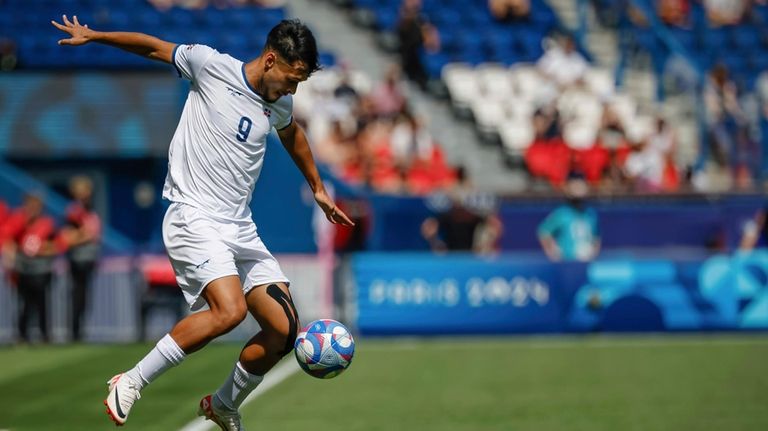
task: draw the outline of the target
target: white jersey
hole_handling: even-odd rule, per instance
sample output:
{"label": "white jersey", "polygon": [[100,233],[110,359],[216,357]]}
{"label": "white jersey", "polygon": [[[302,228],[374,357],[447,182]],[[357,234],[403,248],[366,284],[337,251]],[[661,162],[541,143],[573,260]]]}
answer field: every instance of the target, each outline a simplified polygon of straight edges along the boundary
{"label": "white jersey", "polygon": [[266,139],[273,127],[279,130],[290,125],[292,120],[292,97],[288,95],[268,104],[254,90],[246,80],[244,63],[230,56],[203,45],[179,45],[174,49],[172,60],[180,75],[191,81],[191,87],[177,128],[170,145],[168,173],[164,185],[163,198],[195,207],[214,217],[231,220],[251,220],[251,213],[249,205],[254,187],[261,170],[266,149]]}

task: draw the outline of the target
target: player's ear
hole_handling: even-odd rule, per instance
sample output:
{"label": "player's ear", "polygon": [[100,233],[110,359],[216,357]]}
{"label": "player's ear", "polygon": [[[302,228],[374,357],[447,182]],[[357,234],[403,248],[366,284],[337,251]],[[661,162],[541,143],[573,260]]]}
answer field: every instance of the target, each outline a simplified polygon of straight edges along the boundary
{"label": "player's ear", "polygon": [[264,60],[265,70],[268,70],[274,67],[276,63],[276,55],[275,53],[271,51],[267,51],[264,55]]}

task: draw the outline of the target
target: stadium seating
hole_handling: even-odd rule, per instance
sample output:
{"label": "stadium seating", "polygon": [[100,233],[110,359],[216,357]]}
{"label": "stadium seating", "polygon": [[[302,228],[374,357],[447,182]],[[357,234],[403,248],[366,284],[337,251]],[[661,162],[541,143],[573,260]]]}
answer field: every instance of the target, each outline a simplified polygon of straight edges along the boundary
{"label": "stadium seating", "polygon": [[[57,46],[56,42],[64,35],[50,24],[51,20],[61,21],[61,14],[77,15],[80,22],[98,30],[145,32],[163,39],[179,43],[203,43],[241,59],[246,60],[256,56],[265,42],[268,30],[286,16],[284,8],[265,8],[253,6],[218,9],[211,6],[200,10],[192,10],[175,7],[165,11],[156,10],[147,0],[66,0],[62,1],[46,0],[9,0],[0,3],[0,40],[6,39],[15,42],[19,69],[113,68],[148,69],[162,67],[159,63],[147,61],[138,57],[125,55],[119,51],[98,45],[90,45],[76,49]],[[323,64],[329,66],[335,64],[335,57],[329,53],[324,53],[321,57]]]}
{"label": "stadium seating", "polygon": [[[443,67],[450,62],[460,62],[475,65],[487,62],[501,63],[508,66],[520,61],[534,61],[543,54],[542,41],[545,35],[558,28],[562,28],[555,14],[544,0],[531,0],[531,13],[527,20],[513,24],[503,24],[494,20],[488,9],[487,0],[451,1],[423,0],[422,10],[427,19],[437,28],[442,47],[439,53],[423,53],[423,59],[429,76],[434,79],[440,78]],[[375,17],[375,29],[380,32],[395,32],[401,0],[352,0],[354,8],[370,11]]]}
{"label": "stadium seating", "polygon": [[[717,63],[724,63],[729,69],[737,84],[745,91],[753,91],[756,77],[768,66],[764,60],[768,54],[768,29],[765,24],[768,23],[768,5],[755,4],[752,8],[752,13],[740,24],[718,27],[709,22],[703,5],[697,2],[692,2],[688,18],[689,24],[685,27],[662,25],[671,38],[678,43],[686,55],[690,56],[703,71],[708,70]],[[631,36],[630,49],[639,49],[649,54],[653,60],[657,72],[661,73],[670,52],[652,30],[627,20],[622,21],[624,28]],[[651,2],[637,0],[633,2],[647,12],[653,10]]]}

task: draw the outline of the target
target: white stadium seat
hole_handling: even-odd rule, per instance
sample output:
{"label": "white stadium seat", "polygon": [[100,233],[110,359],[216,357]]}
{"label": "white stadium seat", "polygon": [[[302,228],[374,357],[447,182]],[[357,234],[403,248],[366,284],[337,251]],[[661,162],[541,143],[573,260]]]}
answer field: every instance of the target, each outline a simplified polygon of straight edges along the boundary
{"label": "white stadium seat", "polygon": [[493,99],[500,100],[510,97],[514,94],[514,89],[512,77],[507,67],[496,63],[487,63],[480,66],[476,69],[478,81],[483,92],[484,97]]}
{"label": "white stadium seat", "polygon": [[597,136],[598,128],[591,124],[586,122],[576,121],[568,122],[564,127],[563,134],[564,141],[571,149],[582,150],[591,148],[595,143]]}
{"label": "white stadium seat", "polygon": [[499,126],[506,120],[507,116],[504,104],[500,101],[491,99],[476,99],[471,106],[475,121],[480,131],[485,133],[492,132],[496,132]]}
{"label": "white stadium seat", "polygon": [[462,64],[449,64],[443,69],[442,76],[451,98],[456,107],[468,107],[474,99],[480,96],[480,88],[476,78],[476,74],[472,68],[468,65]]}
{"label": "white stadium seat", "polygon": [[610,70],[602,68],[589,68],[585,74],[584,79],[586,85],[596,96],[602,100],[605,100],[611,97],[615,91],[615,85],[614,74]]}
{"label": "white stadium seat", "polygon": [[503,123],[499,129],[499,134],[501,139],[502,145],[507,153],[513,155],[522,155],[527,148],[531,145],[535,137],[535,132],[531,121],[509,121]]}

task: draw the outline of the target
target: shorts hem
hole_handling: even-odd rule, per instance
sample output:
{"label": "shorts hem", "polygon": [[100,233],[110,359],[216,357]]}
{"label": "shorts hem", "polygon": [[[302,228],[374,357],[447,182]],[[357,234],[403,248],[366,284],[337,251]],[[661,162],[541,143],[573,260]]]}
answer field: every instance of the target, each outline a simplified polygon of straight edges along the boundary
{"label": "shorts hem", "polygon": [[202,291],[212,282],[218,279],[233,275],[238,276],[240,275],[236,272],[220,274],[208,278],[201,286],[194,295],[193,300],[189,304],[190,310],[194,311],[198,310],[208,303],[201,296]]}
{"label": "shorts hem", "polygon": [[244,285],[243,292],[245,296],[255,287],[264,285],[272,283],[279,283],[277,282],[285,283],[290,287],[290,281],[286,278],[277,278],[273,279],[269,279],[259,280],[253,283],[246,287]]}

